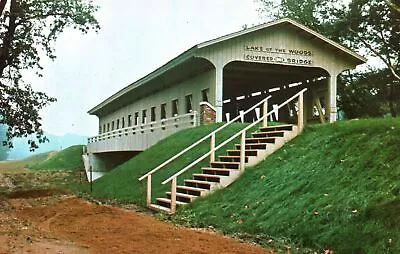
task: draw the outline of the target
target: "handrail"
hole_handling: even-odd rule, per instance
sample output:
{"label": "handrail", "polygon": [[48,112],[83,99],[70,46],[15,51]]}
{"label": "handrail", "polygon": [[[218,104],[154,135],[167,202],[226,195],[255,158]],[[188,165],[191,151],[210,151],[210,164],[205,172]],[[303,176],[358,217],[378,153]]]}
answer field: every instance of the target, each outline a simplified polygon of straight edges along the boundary
{"label": "handrail", "polygon": [[117,129],[102,133],[96,136],[90,137],[89,136],[88,140],[90,144],[93,140],[99,140],[108,138],[112,138],[121,134],[124,134],[137,131],[144,131],[162,127],[166,126],[169,122],[174,123],[178,121],[185,121],[184,119],[187,117],[192,117],[196,118],[197,113],[198,112],[194,111],[193,112],[182,115],[176,116],[169,118],[159,120],[161,121],[156,121],[145,123],[135,125]]}
{"label": "handrail", "polygon": [[[241,113],[239,115],[222,126],[218,128],[214,131],[210,133],[191,145],[169,159],[155,168],[139,178],[138,180],[141,181],[145,178],[154,173],[171,162],[185,153],[210,137],[225,128],[229,125],[237,120],[241,117]],[[253,106],[243,113],[242,115],[244,115],[253,110],[260,105],[272,97],[273,96],[269,95],[258,103]]]}
{"label": "handrail", "polygon": [[244,132],[251,128],[269,116],[277,110],[278,110],[291,101],[307,90],[307,88],[304,88],[304,89],[294,95],[282,103],[276,108],[272,110],[256,121],[249,125],[245,128],[235,134],[205,154],[187,166],[164,181],[163,180],[162,184],[165,184],[169,182],[173,179],[177,177],[198,163],[202,160],[209,156],[209,155],[233,140]]}

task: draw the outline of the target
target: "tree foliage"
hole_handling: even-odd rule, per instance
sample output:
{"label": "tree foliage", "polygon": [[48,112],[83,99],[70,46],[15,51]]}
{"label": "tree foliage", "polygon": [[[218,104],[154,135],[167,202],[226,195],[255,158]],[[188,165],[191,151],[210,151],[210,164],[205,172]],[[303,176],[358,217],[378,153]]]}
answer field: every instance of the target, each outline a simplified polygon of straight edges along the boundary
{"label": "tree foliage", "polygon": [[389,111],[391,115],[396,115],[400,110],[400,85],[391,85],[393,81],[392,76],[389,70],[385,68],[386,69],[372,69],[368,72],[364,73],[347,71],[338,77],[338,94],[340,94],[338,101],[338,105],[345,113],[345,118],[370,117],[378,117],[387,114]]}
{"label": "tree foliage", "polygon": [[68,27],[79,30],[83,33],[93,30],[97,31],[100,27],[94,15],[98,8],[91,1],[83,0],[0,0],[0,116],[0,124],[7,124],[8,128],[5,141],[6,145],[12,147],[12,137],[25,137],[31,134],[35,134],[36,140],[29,140],[30,149],[33,150],[38,147],[38,143],[46,142],[47,138],[43,134],[39,110],[55,100],[42,92],[34,91],[29,83],[23,80],[23,70],[35,71],[38,76],[42,76],[41,57],[46,56],[51,59],[55,59],[55,43],[59,35]]}
{"label": "tree foliage", "polygon": [[[393,116],[397,115],[396,104],[399,102],[400,98],[396,97],[396,92],[399,88],[400,76],[400,18],[399,5],[398,1],[388,0],[352,0],[348,2],[337,0],[310,0],[306,1],[288,0],[259,0],[262,4],[261,13],[265,14],[267,18],[272,19],[286,17],[292,18],[308,26],[330,38],[343,44],[352,49],[376,58],[380,60],[381,66],[379,71],[367,72],[355,74],[351,76],[342,77],[342,84],[350,87],[339,89],[339,95],[350,98],[352,94],[341,94],[355,90],[355,83],[350,82],[361,82],[359,89],[360,95],[365,95],[364,100],[366,100],[370,95],[382,100],[379,107],[384,108],[384,104],[389,105],[388,109]],[[375,90],[384,91],[390,94],[381,97],[379,93],[374,93]],[[371,75],[379,78],[374,78],[375,83],[367,82]],[[376,111],[371,109],[371,115],[375,115]],[[342,106],[344,106],[346,99],[342,99]],[[368,87],[369,93],[363,93]],[[275,11],[269,12],[273,7]]]}

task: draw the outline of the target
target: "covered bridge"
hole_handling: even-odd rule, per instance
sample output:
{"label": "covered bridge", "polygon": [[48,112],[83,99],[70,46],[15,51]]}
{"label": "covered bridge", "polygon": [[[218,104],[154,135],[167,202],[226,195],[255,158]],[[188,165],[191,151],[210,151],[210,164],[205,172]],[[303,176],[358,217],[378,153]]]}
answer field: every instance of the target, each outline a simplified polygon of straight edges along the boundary
{"label": "covered bridge", "polygon": [[[230,34],[196,45],[149,74],[117,92],[90,110],[89,114],[99,116],[99,135],[88,139],[86,164],[99,171],[107,170],[137,153],[146,149],[161,139],[179,130],[204,123],[228,121],[267,96],[272,95],[271,107],[306,87],[304,119],[334,122],[337,118],[337,76],[345,70],[352,69],[358,65],[366,62],[365,58],[316,32],[290,19],[282,19]],[[277,115],[280,121],[289,120],[295,105]],[[260,109],[256,109],[253,115],[242,120],[249,121],[260,116]]]}

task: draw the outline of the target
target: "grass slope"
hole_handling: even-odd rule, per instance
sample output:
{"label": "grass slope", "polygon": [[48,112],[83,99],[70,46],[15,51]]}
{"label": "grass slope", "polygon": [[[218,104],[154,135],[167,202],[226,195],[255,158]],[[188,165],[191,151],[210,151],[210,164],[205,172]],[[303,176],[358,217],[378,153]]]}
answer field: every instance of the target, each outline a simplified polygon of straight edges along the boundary
{"label": "grass slope", "polygon": [[[92,195],[98,198],[113,199],[117,199],[123,202],[133,202],[139,204],[144,205],[146,200],[146,179],[139,183],[138,178],[190,145],[220,126],[220,123],[203,126],[184,130],[170,136],[162,140],[158,143],[115,169],[105,176],[99,179],[94,182]],[[193,149],[175,161],[160,170],[152,176],[153,187],[152,192],[153,199],[160,197],[164,197],[164,192],[169,190],[171,184],[161,185],[161,182],[191,162],[195,158],[199,157],[209,150],[209,139],[195,149]],[[238,130],[243,128],[243,124],[233,124],[216,136],[216,142],[217,144],[229,137]],[[189,178],[195,171],[200,172],[200,167],[209,164],[206,159],[191,170],[183,174],[178,180],[178,184],[182,184],[184,179]],[[223,149],[219,153],[225,152]],[[234,146],[230,143],[230,147]]]}
{"label": "grass slope", "polygon": [[42,160],[33,163],[29,163],[28,166],[29,168],[37,170],[44,170],[63,169],[67,169],[72,170],[81,169],[84,167],[83,164],[81,154],[82,156],[82,151],[83,145],[75,145],[55,153],[54,155]]}
{"label": "grass slope", "polygon": [[229,187],[218,191],[204,198],[198,199],[186,207],[179,209],[173,219],[180,223],[193,226],[212,226],[230,234],[241,234],[258,240],[267,235],[287,239],[299,245],[320,249],[331,248],[337,253],[400,253],[400,118],[396,119],[375,119],[340,122],[334,124],[309,126],[305,130],[303,134],[269,157],[263,162],[252,168],[247,169],[241,177]]}

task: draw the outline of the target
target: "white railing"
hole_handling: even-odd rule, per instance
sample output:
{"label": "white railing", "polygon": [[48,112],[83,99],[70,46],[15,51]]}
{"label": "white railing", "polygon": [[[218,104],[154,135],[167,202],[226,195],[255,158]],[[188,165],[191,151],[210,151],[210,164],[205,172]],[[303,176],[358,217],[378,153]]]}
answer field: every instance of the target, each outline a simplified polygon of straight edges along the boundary
{"label": "white railing", "polygon": [[[222,130],[228,126],[232,123],[240,119],[245,115],[253,110],[263,104],[263,112],[267,112],[268,108],[268,101],[271,97],[270,95],[244,112],[209,134],[200,139],[196,142],[191,145],[161,164],[144,175],[139,178],[139,181],[141,181],[145,178],[147,178],[147,205],[151,205],[151,176],[156,172],[173,161],[201,143],[209,138],[210,138],[210,149],[214,152],[215,144],[215,134]],[[210,162],[215,160],[215,152],[210,153]],[[264,121],[265,127],[267,124],[267,118]],[[176,192],[175,188],[172,194]],[[176,181],[175,184],[176,187]]]}
{"label": "white railing", "polygon": [[153,132],[159,130],[165,130],[171,128],[177,128],[183,125],[189,124],[196,127],[198,121],[197,116],[197,112],[193,110],[193,112],[186,114],[173,117],[154,122],[123,128],[111,131],[101,134],[97,136],[88,138],[88,144],[93,143],[101,141],[115,138],[125,136],[134,135],[138,134],[143,133]]}
{"label": "white railing", "polygon": [[[181,170],[162,182],[163,185],[171,181],[171,204],[170,208],[172,213],[174,213],[176,209],[176,193],[177,177],[188,170],[201,161],[209,156],[213,160],[215,157],[215,152],[222,147],[232,141],[239,136],[241,136],[240,141],[240,164],[239,169],[244,171],[245,165],[245,145],[246,131],[253,127],[257,124],[262,121],[265,128],[267,125],[267,121],[268,117],[281,108],[290,102],[297,98],[298,98],[298,113],[297,111],[298,119],[298,130],[299,134],[303,129],[304,125],[303,112],[304,114],[304,92],[308,89],[304,87],[304,89],[294,95],[287,100],[271,111],[267,113],[267,102],[270,97],[268,97],[245,112],[244,114],[246,114],[262,103],[264,104],[263,116],[256,121],[246,127],[215,147],[215,133],[220,130],[220,128],[205,137],[200,141],[204,141],[206,137],[211,137],[211,144],[210,151],[206,153],[191,163]],[[140,178],[138,179],[141,180],[147,177],[147,204],[150,205],[151,203],[151,174],[157,170],[153,170],[148,173]],[[171,161],[177,157],[175,156],[167,161]],[[188,148],[187,148],[180,153],[186,152]],[[164,164],[161,164],[157,169]],[[223,126],[223,127],[227,125],[232,122],[229,123]]]}

